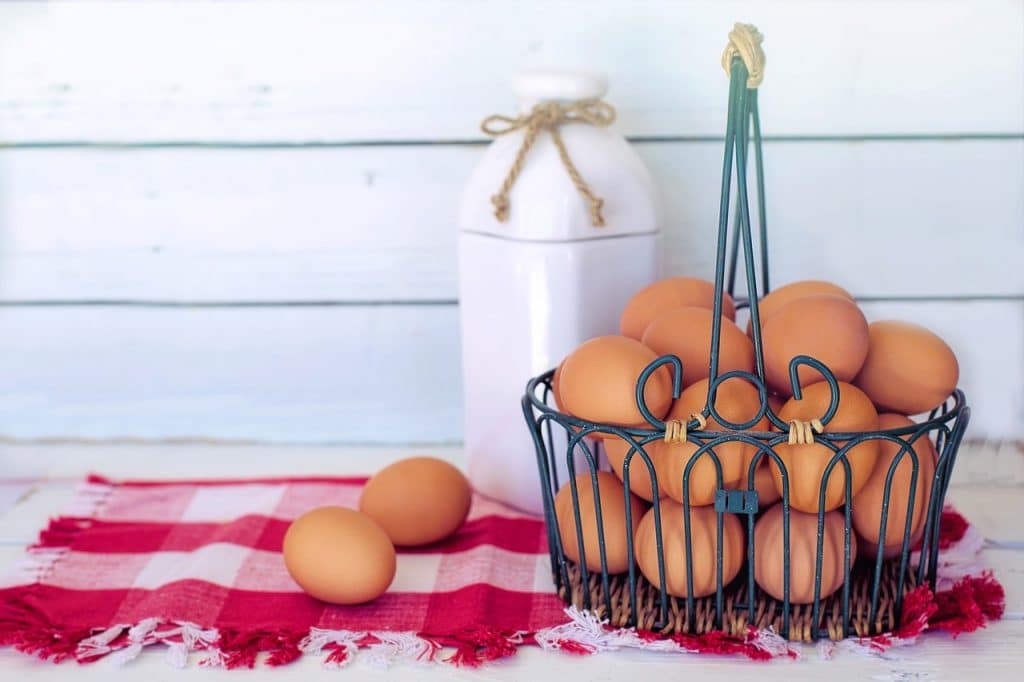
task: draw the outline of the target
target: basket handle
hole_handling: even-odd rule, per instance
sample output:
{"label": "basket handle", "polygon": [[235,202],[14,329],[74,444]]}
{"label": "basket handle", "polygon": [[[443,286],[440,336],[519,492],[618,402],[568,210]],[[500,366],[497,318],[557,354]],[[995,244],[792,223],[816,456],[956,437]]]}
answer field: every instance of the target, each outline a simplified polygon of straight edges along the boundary
{"label": "basket handle", "polygon": [[747,88],[756,89],[763,81],[766,58],[762,48],[763,36],[756,27],[750,24],[736,23],[729,35],[729,41],[722,55],[722,66],[728,76],[731,76],[731,65],[733,58],[738,57],[743,61],[748,73]]}

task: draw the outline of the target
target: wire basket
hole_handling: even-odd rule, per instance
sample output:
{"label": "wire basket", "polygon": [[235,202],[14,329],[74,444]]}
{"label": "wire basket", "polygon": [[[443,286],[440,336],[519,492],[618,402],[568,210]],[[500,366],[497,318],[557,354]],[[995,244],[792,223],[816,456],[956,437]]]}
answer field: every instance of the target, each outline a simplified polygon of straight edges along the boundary
{"label": "wire basket", "polygon": [[[923,583],[935,589],[941,513],[957,453],[971,413],[959,388],[924,421],[904,428],[852,433],[820,432],[834,418],[839,402],[839,386],[832,371],[816,359],[804,355],[792,358],[789,375],[794,399],[803,398],[798,369],[809,365],[822,375],[830,392],[830,405],[811,432],[809,423],[785,423],[768,403],[757,295],[769,292],[763,163],[757,92],[763,60],[758,64],[760,36],[753,27],[736,26],[744,44],[722,59],[731,74],[718,232],[708,398],[701,413],[684,426],[655,418],[644,401],[644,387],[653,373],[666,366],[673,372],[673,398],[679,398],[683,365],[676,356],[661,356],[640,374],[634,399],[649,428],[630,428],[584,420],[563,413],[551,404],[554,369],[529,381],[521,404],[536,447],[553,577],[562,600],[618,625],[669,634],[721,631],[742,636],[750,626],[769,627],[790,640],[838,639],[889,632],[899,626],[904,594]],[[776,447],[806,437],[834,452],[821,477],[814,556],[795,557],[790,534],[795,512],[790,505],[790,474]],[[660,502],[662,486],[647,448],[654,442],[682,437],[696,448],[682,473],[684,556],[686,590],[667,590],[667,555]],[[889,442],[898,448],[884,480],[877,547],[862,548],[858,561],[852,524],[852,474],[849,452],[868,441]],[[782,595],[769,595],[756,581],[755,523],[762,511],[754,478],[763,460],[777,468],[782,478],[781,506]],[[624,485],[625,540],[628,568],[618,574],[609,572],[598,477],[601,441],[609,438],[626,445],[621,474]],[[723,291],[733,294],[741,247],[749,300],[737,303],[750,308],[756,372],[731,371],[718,375]],[[710,562],[707,551],[703,556],[691,533],[691,475],[702,458],[710,461],[715,469],[714,514],[714,590],[694,597],[695,561]],[[638,575],[629,477],[649,477],[652,494],[658,581]],[[826,490],[837,467],[844,475],[841,588],[823,590],[826,532]],[[716,411],[714,397],[723,381],[738,378],[755,386],[761,400],[758,415],[744,423],[732,423]],[[723,486],[722,458],[715,451],[730,443],[743,443],[754,452],[738,490]],[[725,576],[723,540],[727,515],[737,515],[745,531],[743,566],[733,579]],[[590,489],[583,491],[597,501],[590,513],[597,528],[598,571],[592,555],[588,563],[580,501],[579,473],[589,473]],[[554,494],[568,482],[577,541],[571,560],[562,544]],[[760,289],[758,285],[747,179],[749,148],[754,149],[758,216]],[[791,589],[793,570],[813,571],[813,599],[794,599]],[[922,530],[912,534],[917,480],[929,489]],[[931,441],[936,453],[934,475],[917,457],[921,438]],[[908,456],[912,465],[908,490],[893,489],[898,465]],[[891,497],[907,493],[906,516],[889,519]],[[884,544],[891,524],[904,530],[897,553]],[[767,417],[773,431],[750,430]],[[715,419],[721,430],[706,430],[708,418]],[[735,211],[730,242],[730,207]],[[568,471],[567,480],[560,480],[559,470]],[[735,203],[731,185],[735,169]]]}

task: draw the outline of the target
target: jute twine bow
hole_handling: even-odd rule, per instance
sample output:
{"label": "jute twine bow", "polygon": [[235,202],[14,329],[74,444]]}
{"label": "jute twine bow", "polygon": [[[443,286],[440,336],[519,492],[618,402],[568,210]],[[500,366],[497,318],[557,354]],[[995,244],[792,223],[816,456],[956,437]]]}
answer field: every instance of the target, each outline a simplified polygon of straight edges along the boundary
{"label": "jute twine bow", "polygon": [[763,38],[762,34],[752,25],[748,24],[736,23],[729,35],[729,41],[722,56],[722,65],[727,75],[731,75],[731,64],[734,57],[739,56],[746,66],[748,73],[747,87],[752,89],[758,87],[763,81],[766,58],[761,45]]}
{"label": "jute twine bow", "polygon": [[559,126],[564,123],[579,121],[604,128],[614,122],[617,113],[612,106],[600,100],[582,100],[573,103],[543,102],[538,104],[527,114],[514,118],[496,114],[488,117],[481,123],[481,130],[493,138],[525,128],[525,134],[512,166],[498,192],[491,197],[495,216],[501,222],[505,222],[509,214],[509,193],[521,171],[527,155],[542,130],[549,131],[568,174],[579,193],[588,201],[592,224],[597,228],[605,225],[602,213],[603,200],[594,194],[582,177],[572,161],[559,131]]}
{"label": "jute twine bow", "polygon": [[[687,436],[687,422],[680,420],[668,420],[666,423],[666,431],[664,439],[666,443],[677,443],[686,442]],[[707,425],[706,419],[699,413],[694,413],[689,418],[696,420],[698,424],[698,430],[704,430]]]}
{"label": "jute twine bow", "polygon": [[788,444],[795,445],[809,444],[814,442],[814,432],[819,434],[823,432],[823,426],[820,420],[815,418],[809,421],[792,420],[790,424]]}

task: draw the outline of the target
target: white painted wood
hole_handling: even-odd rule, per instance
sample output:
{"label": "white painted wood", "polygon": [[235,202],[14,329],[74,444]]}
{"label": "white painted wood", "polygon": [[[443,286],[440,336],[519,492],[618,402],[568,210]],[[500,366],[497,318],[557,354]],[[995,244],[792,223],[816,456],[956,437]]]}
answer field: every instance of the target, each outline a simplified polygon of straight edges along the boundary
{"label": "white painted wood", "polygon": [[[171,301],[448,300],[456,298],[456,219],[460,192],[482,150],[474,147],[409,147],[400,148],[285,150],[0,150],[0,300],[138,299]],[[927,295],[1024,295],[1024,271],[1018,264],[1024,249],[1024,140],[955,142],[771,143],[765,147],[772,275],[775,283],[814,277],[836,280],[862,296]],[[659,185],[666,209],[665,244],[669,272],[713,276],[722,147],[720,142],[638,144],[637,148]]]}
{"label": "white painted wood", "polygon": [[[867,679],[886,680],[957,680],[966,679],[1011,680],[1018,678],[1024,642],[1024,550],[986,551],[986,557],[1007,589],[1007,620],[989,625],[985,630],[955,639],[931,634],[913,647],[893,650],[881,658],[839,654],[831,661],[823,661],[812,647],[804,647],[801,661],[763,665],[737,659],[701,656],[668,656],[643,652],[614,652],[592,657],[557,655],[526,647],[514,659],[476,671],[403,665],[386,670],[374,669],[363,659],[344,672],[362,679],[412,680],[453,679],[471,682],[486,680],[618,680],[642,673],[645,678],[701,677],[723,679],[754,675],[760,680],[819,681],[825,676],[837,682]],[[0,515],[0,572],[21,558],[25,541],[73,498],[73,481],[67,476],[78,476],[85,468],[96,467],[110,474],[143,477],[262,475],[325,472],[341,474],[367,472],[367,460],[382,463],[409,451],[395,449],[190,446],[5,446],[0,451],[3,462],[14,462],[17,471],[48,471],[54,476],[12,510]],[[985,531],[1022,540],[1020,524],[1006,510],[1020,486],[991,495],[988,488],[953,486],[949,495],[980,525],[992,524]],[[109,664],[51,666],[4,648],[0,653],[0,672],[5,679],[62,680],[71,675],[84,680],[106,680],[115,674]],[[178,680],[183,673],[166,666],[162,650],[153,647],[116,674],[120,680]],[[334,680],[338,671],[325,671],[311,657],[279,669],[260,668],[243,674],[254,680]],[[189,677],[218,680],[239,675],[219,670],[189,668]],[[443,449],[434,453],[461,462],[459,449]],[[46,463],[42,469],[20,468],[29,462]],[[126,457],[125,449],[137,449],[137,458]]]}
{"label": "white painted wood", "polygon": [[1,434],[18,437],[196,437],[307,442],[449,442],[459,438],[461,418],[458,362],[457,309],[452,306],[254,309],[130,309],[122,308],[0,309],[0,375],[5,377],[0,397]]}
{"label": "white painted wood", "polygon": [[[456,306],[165,309],[102,307],[0,308],[0,376],[5,377],[0,397],[0,435],[18,438],[162,438],[195,437],[316,443],[325,441],[393,443],[455,441],[462,435]],[[1024,301],[983,302],[874,303],[863,306],[869,318],[904,318],[928,326],[947,339],[961,360],[961,383],[974,410],[969,438],[1022,438],[1024,429]]]}
{"label": "white painted wood", "polygon": [[1021,132],[1024,128],[1023,6],[1014,0],[901,0],[897,2],[787,0],[714,2],[707,0],[468,2],[403,0],[385,3],[167,2],[126,2],[0,2],[0,142],[46,141],[420,139],[479,137],[477,122],[488,113],[512,110],[511,77],[522,68],[577,67],[607,70],[611,80],[610,100],[619,107],[623,132],[645,135],[721,135],[727,86],[717,61],[734,20],[754,22],[765,33],[768,64],[763,106],[773,112],[766,131],[779,134],[831,134]]}

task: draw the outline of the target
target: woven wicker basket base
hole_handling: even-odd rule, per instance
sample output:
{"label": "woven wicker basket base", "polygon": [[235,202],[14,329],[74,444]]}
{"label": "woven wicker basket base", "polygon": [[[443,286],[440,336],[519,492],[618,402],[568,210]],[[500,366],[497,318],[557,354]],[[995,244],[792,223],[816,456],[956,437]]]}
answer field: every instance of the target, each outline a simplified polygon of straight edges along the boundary
{"label": "woven wicker basket base", "polygon": [[[895,600],[898,583],[899,562],[891,561],[884,564],[880,586],[878,611],[874,622],[869,622],[872,573],[859,565],[851,575],[850,608],[850,635],[868,636],[894,630],[898,625],[895,618]],[[687,621],[686,598],[668,597],[669,617],[667,623],[659,628],[660,610],[659,590],[637,574],[637,628],[666,634],[689,633],[701,634],[715,630],[715,595],[695,600],[695,624]],[[751,623],[758,628],[772,627],[778,633],[782,634],[782,604],[758,589],[753,620],[747,616],[746,575],[742,575],[723,591],[723,618],[721,631],[742,637]],[[845,639],[842,621],[842,589],[822,601],[818,627],[813,627],[812,605],[791,605],[789,640],[796,641],[813,641],[823,628],[831,640]],[[630,603],[628,575],[616,575],[610,577],[611,613],[607,612],[600,576],[592,573],[588,576],[591,612],[618,628],[630,625]],[[577,565],[567,560],[568,585],[561,588],[559,594],[562,600],[583,610],[584,605],[581,575]],[[909,570],[904,585],[904,593],[913,589],[916,584],[914,572]]]}

